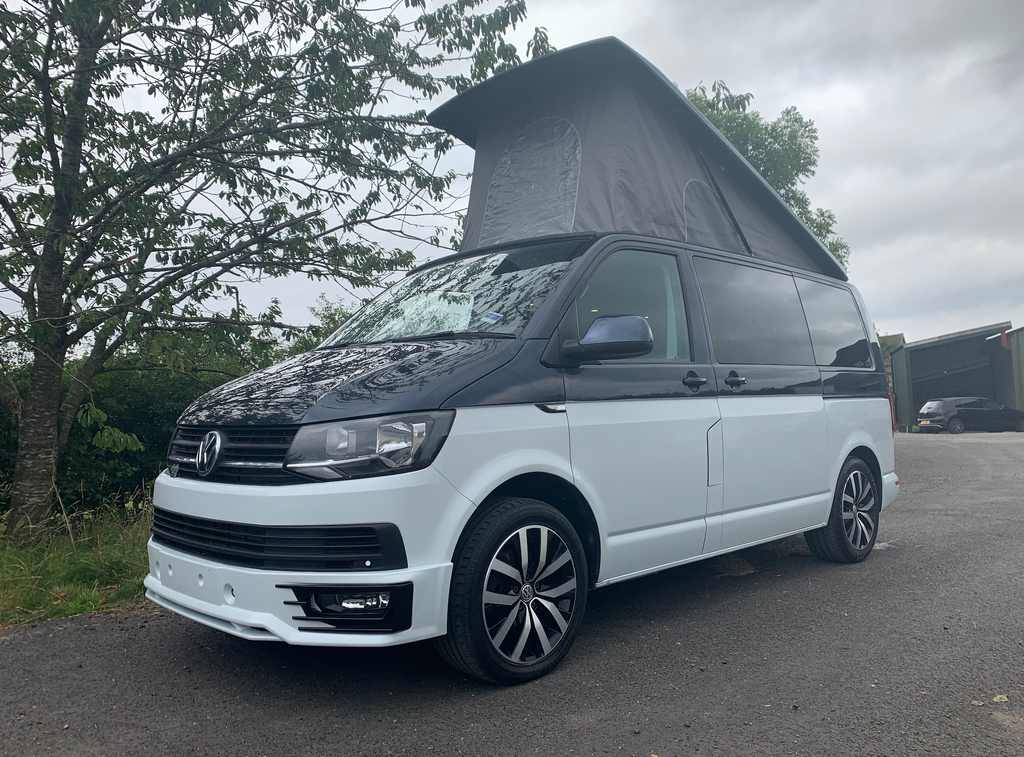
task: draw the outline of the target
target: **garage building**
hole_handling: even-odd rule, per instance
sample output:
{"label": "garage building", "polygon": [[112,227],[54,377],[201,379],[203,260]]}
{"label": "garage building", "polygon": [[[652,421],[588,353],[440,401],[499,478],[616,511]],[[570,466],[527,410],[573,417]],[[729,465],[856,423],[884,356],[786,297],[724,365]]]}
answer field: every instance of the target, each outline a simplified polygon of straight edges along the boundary
{"label": "garage building", "polygon": [[927,400],[943,397],[970,396],[986,397],[1007,406],[1024,409],[1024,329],[1013,330],[1010,321],[905,344],[893,351],[891,355],[897,424],[906,431],[916,420],[919,409]]}

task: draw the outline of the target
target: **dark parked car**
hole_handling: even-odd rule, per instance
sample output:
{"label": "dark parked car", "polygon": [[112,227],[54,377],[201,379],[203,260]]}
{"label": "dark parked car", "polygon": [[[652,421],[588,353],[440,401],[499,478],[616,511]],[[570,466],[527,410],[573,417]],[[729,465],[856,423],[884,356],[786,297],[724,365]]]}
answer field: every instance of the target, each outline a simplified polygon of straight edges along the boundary
{"label": "dark parked car", "polygon": [[1013,430],[1024,433],[1024,412],[996,403],[986,398],[972,397],[930,399],[919,411],[918,424],[922,431],[937,433],[946,430],[953,434],[958,434],[968,430],[1000,431]]}

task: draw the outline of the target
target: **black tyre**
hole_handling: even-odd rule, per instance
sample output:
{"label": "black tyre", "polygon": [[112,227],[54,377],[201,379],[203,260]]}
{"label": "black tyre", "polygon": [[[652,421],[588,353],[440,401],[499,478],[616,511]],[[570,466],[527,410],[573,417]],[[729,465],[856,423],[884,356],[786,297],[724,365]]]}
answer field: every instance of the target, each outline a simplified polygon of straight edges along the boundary
{"label": "black tyre", "polygon": [[813,553],[821,559],[835,562],[852,563],[864,560],[872,550],[876,540],[881,502],[881,495],[876,481],[867,465],[860,458],[850,457],[845,462],[839,476],[828,523],[823,527],[805,533],[806,542]]}
{"label": "black tyre", "polygon": [[955,417],[950,419],[947,425],[947,429],[950,434],[959,434],[964,432],[967,427],[965,421],[961,418]]}
{"label": "black tyre", "polygon": [[1024,416],[1016,421],[1015,428],[1016,432],[1024,432]]}
{"label": "black tyre", "polygon": [[474,528],[455,557],[449,600],[447,636],[435,639],[435,646],[446,661],[468,674],[497,683],[512,684],[533,680],[551,671],[568,652],[578,632],[585,611],[589,578],[585,552],[573,526],[558,510],[541,501],[523,498],[500,498]]}

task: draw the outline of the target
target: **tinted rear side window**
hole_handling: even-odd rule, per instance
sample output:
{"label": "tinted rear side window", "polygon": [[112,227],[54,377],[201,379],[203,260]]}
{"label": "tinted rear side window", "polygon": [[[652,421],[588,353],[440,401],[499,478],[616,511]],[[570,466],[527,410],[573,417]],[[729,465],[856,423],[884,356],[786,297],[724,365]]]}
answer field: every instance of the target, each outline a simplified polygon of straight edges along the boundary
{"label": "tinted rear side window", "polygon": [[854,368],[872,368],[872,363],[868,339],[852,293],[847,290],[799,278],[796,282],[807,318],[816,362],[819,366]]}
{"label": "tinted rear side window", "polygon": [[790,275],[712,259],[696,257],[694,262],[708,317],[716,361],[723,364],[814,365],[814,358],[810,338],[794,279]]}

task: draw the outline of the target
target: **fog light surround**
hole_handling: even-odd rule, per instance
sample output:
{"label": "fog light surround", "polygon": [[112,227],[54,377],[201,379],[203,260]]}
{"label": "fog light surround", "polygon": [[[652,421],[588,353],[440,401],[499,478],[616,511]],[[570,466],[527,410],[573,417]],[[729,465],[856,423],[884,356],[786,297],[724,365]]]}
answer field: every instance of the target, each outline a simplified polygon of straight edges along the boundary
{"label": "fog light surround", "polygon": [[358,632],[394,633],[406,630],[412,626],[412,606],[413,586],[411,582],[401,584],[367,586],[351,585],[347,586],[278,584],[277,588],[290,589],[295,596],[295,600],[286,600],[284,604],[301,608],[304,614],[293,616],[292,620],[320,622],[322,626],[300,626],[298,630],[310,632]]}

